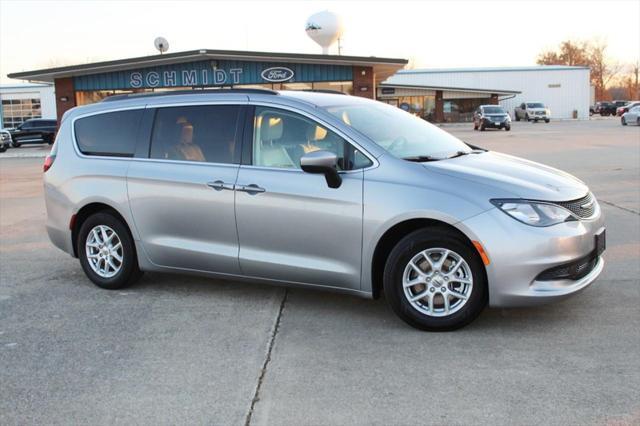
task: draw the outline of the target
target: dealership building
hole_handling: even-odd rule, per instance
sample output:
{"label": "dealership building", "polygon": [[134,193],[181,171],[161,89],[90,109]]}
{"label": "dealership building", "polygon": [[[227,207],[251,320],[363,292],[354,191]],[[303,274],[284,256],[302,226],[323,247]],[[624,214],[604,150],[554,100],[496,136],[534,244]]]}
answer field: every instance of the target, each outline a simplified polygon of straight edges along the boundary
{"label": "dealership building", "polygon": [[189,89],[194,90],[217,87],[282,89],[301,90],[330,90],[374,99],[377,85],[390,77],[407,64],[405,59],[315,54],[272,53],[262,52],[207,50],[189,51],[30,71],[8,74],[10,78],[53,84],[55,88],[55,97],[58,121],[72,107],[96,102],[108,96],[116,94],[166,90]]}
{"label": "dealership building", "polygon": [[60,120],[64,112],[75,106],[96,102],[115,94],[184,89],[200,90],[210,88],[262,88],[278,90],[312,90],[335,91],[379,100],[396,106],[432,122],[463,122],[472,120],[473,111],[482,104],[501,104],[512,114],[515,107],[523,102],[542,102],[552,111],[552,117],[558,119],[588,119],[591,92],[588,67],[543,66],[504,68],[403,69],[407,63],[406,59],[316,54],[308,54],[215,50],[195,50],[13,73],[7,77],[48,85],[54,88],[56,117]]}
{"label": "dealership building", "polygon": [[[588,119],[591,100],[590,68],[578,66],[531,66],[527,67],[426,69],[402,70],[381,84],[378,90],[379,97],[383,100],[399,105],[408,104],[413,111],[422,108],[422,115],[430,115],[442,114],[434,121],[470,121],[474,109],[481,104],[498,103],[513,115],[514,108],[524,102],[543,102],[551,111],[552,117],[558,119]],[[439,102],[442,106],[441,112],[436,110]]]}

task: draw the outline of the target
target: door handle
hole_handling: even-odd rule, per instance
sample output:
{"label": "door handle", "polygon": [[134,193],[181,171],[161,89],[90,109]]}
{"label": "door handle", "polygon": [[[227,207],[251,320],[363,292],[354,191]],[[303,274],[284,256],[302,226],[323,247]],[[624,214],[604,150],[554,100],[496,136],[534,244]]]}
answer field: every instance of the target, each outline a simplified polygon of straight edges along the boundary
{"label": "door handle", "polygon": [[257,194],[258,193],[262,193],[266,191],[265,189],[255,184],[250,184],[248,185],[240,185],[236,187],[237,192],[238,191],[245,192],[251,195]]}
{"label": "door handle", "polygon": [[226,190],[234,190],[234,184],[232,184],[226,183],[220,180],[217,180],[213,182],[207,182],[207,186],[217,191]]}

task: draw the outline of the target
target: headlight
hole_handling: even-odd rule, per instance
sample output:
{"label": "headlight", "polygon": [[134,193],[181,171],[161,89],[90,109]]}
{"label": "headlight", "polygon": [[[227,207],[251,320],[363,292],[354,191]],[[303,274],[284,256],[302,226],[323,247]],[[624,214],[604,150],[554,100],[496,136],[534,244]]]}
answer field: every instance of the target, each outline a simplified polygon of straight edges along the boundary
{"label": "headlight", "polygon": [[543,227],[550,226],[567,221],[574,220],[574,218],[570,211],[562,207],[556,205],[538,202],[522,200],[507,200],[501,199],[499,200],[490,200],[494,205],[513,218],[525,224],[538,227]]}

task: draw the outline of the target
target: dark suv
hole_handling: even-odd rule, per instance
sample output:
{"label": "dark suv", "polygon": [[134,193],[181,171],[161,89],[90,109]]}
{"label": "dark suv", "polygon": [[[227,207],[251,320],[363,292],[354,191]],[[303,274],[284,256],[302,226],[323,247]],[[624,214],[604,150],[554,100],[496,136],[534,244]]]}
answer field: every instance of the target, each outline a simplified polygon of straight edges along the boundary
{"label": "dark suv", "polygon": [[617,107],[612,102],[608,102],[605,101],[601,102],[597,102],[595,106],[595,113],[600,115],[603,116],[615,115]]}
{"label": "dark suv", "polygon": [[45,143],[52,144],[54,141],[57,128],[57,121],[54,119],[31,119],[26,121],[16,128],[10,131],[12,139],[12,147],[18,147],[24,144]]}
{"label": "dark suv", "polygon": [[481,105],[475,110],[473,118],[474,130],[479,130],[483,131],[487,128],[495,128],[500,129],[504,128],[506,131],[510,131],[511,127],[511,121],[510,117],[504,109],[504,108],[498,105]]}

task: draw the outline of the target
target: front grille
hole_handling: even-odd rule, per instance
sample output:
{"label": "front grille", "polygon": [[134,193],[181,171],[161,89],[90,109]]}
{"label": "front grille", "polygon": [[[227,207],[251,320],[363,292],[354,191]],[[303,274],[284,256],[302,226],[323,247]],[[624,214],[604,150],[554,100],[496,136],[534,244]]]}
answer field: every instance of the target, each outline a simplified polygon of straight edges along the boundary
{"label": "front grille", "polygon": [[542,111],[538,111],[534,113],[537,115],[543,115],[546,113]]}
{"label": "front grille", "polygon": [[554,202],[554,203],[569,210],[575,215],[580,218],[589,218],[593,216],[595,211],[597,202],[591,193],[589,193],[584,197],[576,200],[564,202]]}
{"label": "front grille", "polygon": [[589,255],[575,261],[557,266],[546,270],[539,274],[536,278],[537,281],[551,281],[563,279],[578,280],[589,274],[595,267],[599,257],[595,251]]}

